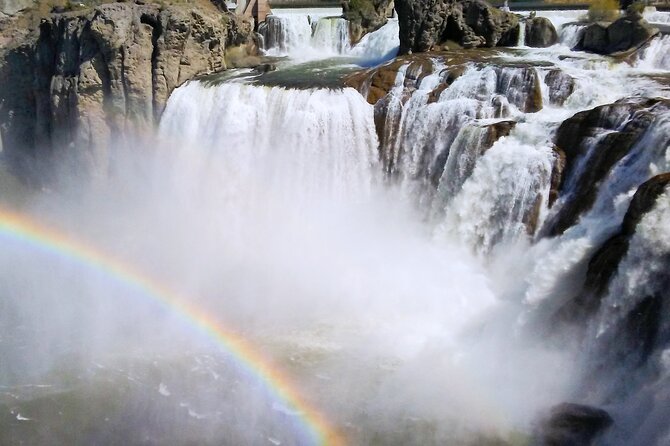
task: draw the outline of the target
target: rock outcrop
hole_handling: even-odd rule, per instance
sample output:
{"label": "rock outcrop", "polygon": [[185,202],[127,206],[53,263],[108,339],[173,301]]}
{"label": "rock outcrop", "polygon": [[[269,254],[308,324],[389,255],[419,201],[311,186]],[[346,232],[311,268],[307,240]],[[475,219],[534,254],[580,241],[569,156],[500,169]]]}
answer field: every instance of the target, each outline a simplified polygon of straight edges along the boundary
{"label": "rock outcrop", "polygon": [[393,0],[350,0],[344,3],[344,18],[349,21],[350,35],[352,44],[359,42],[362,37],[366,34],[374,31],[386,24],[388,16],[392,13],[394,5]]}
{"label": "rock outcrop", "polygon": [[18,166],[39,166],[40,162],[50,164],[56,161],[76,161],[78,168],[94,176],[106,176],[110,168],[110,148],[124,138],[140,135],[156,124],[173,89],[193,77],[225,69],[225,55],[232,47],[243,47],[254,53],[252,24],[232,14],[222,13],[209,3],[165,6],[154,4],[110,3],[89,10],[51,15],[41,21],[39,27],[26,38],[5,51],[0,60],[0,129],[7,156]]}
{"label": "rock outcrop", "polygon": [[[670,101],[663,99],[631,98],[578,113],[562,123],[557,132],[555,142],[565,155],[565,169],[559,193],[563,200],[561,207],[546,224],[546,230],[549,235],[558,235],[574,224],[582,214],[591,208],[595,200],[600,183],[605,179],[614,165],[631,151],[657,117],[670,112]],[[571,186],[567,189],[568,182]]]}
{"label": "rock outcrop", "polygon": [[481,47],[510,46],[516,45],[519,35],[519,22],[516,15],[496,9],[483,0],[396,0],[395,5],[398,16],[400,31],[400,55],[412,52],[422,52],[439,48],[448,42],[453,42],[465,48]]}
{"label": "rock outcrop", "polygon": [[616,20],[608,26],[603,25],[599,23],[593,23],[585,28],[576,49],[600,54],[609,55],[628,51],[639,48],[650,40],[659,33],[658,29],[653,27],[640,16],[633,14],[629,14]]}
{"label": "rock outcrop", "polygon": [[639,186],[628,208],[619,231],[610,237],[594,254],[590,259],[583,288],[580,294],[561,309],[563,319],[568,319],[574,321],[582,320],[594,314],[599,308],[601,299],[617,271],[619,264],[628,251],[630,241],[634,234],[636,227],[644,215],[652,209],[656,203],[657,199],[670,185],[670,173],[665,173],[653,177]]}
{"label": "rock outcrop", "polygon": [[31,7],[35,1],[32,0],[0,0],[0,16],[5,15],[11,16]]}
{"label": "rock outcrop", "polygon": [[525,26],[525,34],[524,39],[525,45],[532,47],[538,47],[542,48],[551,46],[558,42],[558,33],[550,20],[543,17],[534,17],[527,20]]}
{"label": "rock outcrop", "polygon": [[550,71],[549,71],[545,77],[545,84],[547,85],[549,92],[549,99],[552,104],[563,105],[569,96],[574,92],[575,84],[575,80],[568,74],[559,69],[555,69]]}
{"label": "rock outcrop", "polygon": [[614,422],[606,411],[595,407],[570,403],[564,403],[552,408],[551,413],[541,426],[537,444],[544,446],[572,446],[576,445],[585,446],[591,445],[598,436]]}

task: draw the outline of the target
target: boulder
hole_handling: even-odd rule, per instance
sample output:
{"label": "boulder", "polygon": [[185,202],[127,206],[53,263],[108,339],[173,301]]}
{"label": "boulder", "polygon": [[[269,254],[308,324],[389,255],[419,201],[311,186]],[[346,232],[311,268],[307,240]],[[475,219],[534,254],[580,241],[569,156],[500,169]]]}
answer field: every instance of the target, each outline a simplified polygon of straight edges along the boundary
{"label": "boulder", "polygon": [[595,407],[585,405],[569,403],[563,403],[552,408],[550,415],[542,424],[539,435],[539,444],[543,446],[590,446],[598,436],[614,422],[606,411]]}
{"label": "boulder", "polygon": [[617,20],[610,25],[607,29],[608,46],[607,51],[608,54],[625,51],[638,48],[647,42],[659,33],[658,29],[653,27],[644,19],[628,15]]}
{"label": "boulder", "polygon": [[354,44],[360,41],[363,36],[380,28],[386,23],[393,10],[393,0],[348,0],[343,3],[343,17],[349,21],[351,43]]}
{"label": "boulder", "polygon": [[558,42],[558,33],[550,20],[543,17],[534,17],[526,21],[525,30],[525,45],[532,47],[538,47],[542,48],[552,46]]}
{"label": "boulder", "polygon": [[395,4],[398,16],[400,30],[400,54],[405,54],[409,52],[424,52],[438,47],[447,42],[454,42],[464,48],[504,46],[513,46],[518,42],[519,32],[519,22],[517,16],[493,7],[483,0],[427,0],[423,1],[397,0]]}
{"label": "boulder", "polygon": [[609,55],[636,49],[642,46],[658,34],[659,30],[648,23],[638,14],[629,14],[616,20],[607,27],[598,23],[592,24],[585,28],[576,49],[600,54]]}
{"label": "boulder", "polygon": [[[582,291],[577,296],[562,307],[558,314],[559,319],[575,322],[583,320],[594,314],[600,306],[601,298],[607,290],[610,282],[617,272],[619,264],[628,252],[629,244],[635,232],[635,228],[645,214],[653,209],[658,197],[670,186],[670,173],[665,173],[653,177],[638,187],[628,208],[619,231],[606,240],[590,259]],[[641,309],[634,309],[628,317],[634,332],[641,333],[643,329],[636,325],[641,319],[648,320],[651,316]],[[652,295],[649,302],[652,306],[656,304]],[[648,339],[652,336],[648,335],[638,337],[644,339]],[[654,326],[649,324],[644,327]]]}

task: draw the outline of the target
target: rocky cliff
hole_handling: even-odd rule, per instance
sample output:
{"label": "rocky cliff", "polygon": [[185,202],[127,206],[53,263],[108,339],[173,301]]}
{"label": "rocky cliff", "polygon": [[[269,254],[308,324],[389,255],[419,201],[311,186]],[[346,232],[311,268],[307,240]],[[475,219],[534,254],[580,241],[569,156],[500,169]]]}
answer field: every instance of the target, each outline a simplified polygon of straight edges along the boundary
{"label": "rocky cliff", "polygon": [[373,31],[384,25],[393,6],[397,12],[400,30],[400,54],[443,49],[445,44],[460,46],[466,48],[504,46],[516,46],[519,35],[519,22],[516,15],[499,10],[483,0],[351,0],[345,3],[344,17],[350,21],[352,41],[357,42],[365,34]]}
{"label": "rocky cliff", "polygon": [[483,0],[396,0],[395,5],[398,15],[400,31],[400,53],[428,51],[449,42],[453,42],[465,48],[479,47],[510,46],[516,45],[519,35],[519,24],[516,16],[493,7]]}
{"label": "rocky cliff", "polygon": [[[111,148],[126,138],[136,137],[151,129],[158,119],[172,90],[192,77],[225,69],[225,55],[233,47],[247,53],[254,52],[252,24],[232,14],[221,12],[210,4],[170,5],[123,3],[110,3],[82,11],[51,14],[41,20],[37,27],[5,47],[0,58],[0,131],[7,160],[24,175],[28,175],[41,165],[72,161],[93,176],[106,176],[110,169]],[[5,26],[2,34],[17,33],[11,26]]]}

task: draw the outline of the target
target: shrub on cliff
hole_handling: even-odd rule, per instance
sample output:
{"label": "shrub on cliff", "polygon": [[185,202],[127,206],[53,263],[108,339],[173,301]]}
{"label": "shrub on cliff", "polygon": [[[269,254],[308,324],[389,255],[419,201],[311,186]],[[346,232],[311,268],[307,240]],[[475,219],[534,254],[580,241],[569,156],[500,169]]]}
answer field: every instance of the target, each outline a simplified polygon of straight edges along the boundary
{"label": "shrub on cliff", "polygon": [[618,0],[593,0],[590,5],[588,12],[588,20],[594,22],[599,22],[603,21],[608,22],[614,21],[618,18],[620,13]]}

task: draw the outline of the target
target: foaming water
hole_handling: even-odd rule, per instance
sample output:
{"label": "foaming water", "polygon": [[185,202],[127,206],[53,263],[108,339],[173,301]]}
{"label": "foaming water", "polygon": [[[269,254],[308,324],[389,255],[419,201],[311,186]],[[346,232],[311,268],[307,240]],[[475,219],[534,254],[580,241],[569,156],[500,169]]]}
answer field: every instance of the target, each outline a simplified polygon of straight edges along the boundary
{"label": "foaming water", "polygon": [[[576,13],[546,13],[561,29],[561,43],[550,49],[520,49],[467,63],[452,73],[441,59],[399,67],[388,96],[374,107],[352,88],[294,89],[247,84],[239,78],[215,85],[208,81],[187,83],[174,91],[162,117],[155,148],[139,147],[128,160],[115,160],[119,171],[103,190],[79,190],[72,196],[42,190],[24,209],[42,222],[109,253],[191,299],[190,303],[252,343],[269,363],[286,374],[300,393],[351,444],[453,445],[527,443],[538,416],[558,402],[576,401],[605,407],[616,419],[606,444],[666,444],[669,371],[667,307],[659,297],[668,289],[668,191],[661,193],[652,210],[643,217],[595,316],[585,324],[582,338],[570,327],[549,338],[533,324],[580,292],[590,257],[618,229],[639,184],[670,169],[668,109],[638,111],[650,124],[629,151],[597,183],[592,203],[564,233],[544,236],[553,218],[581,193],[579,178],[594,171],[601,142],[631,122],[629,113],[608,114],[609,131],[596,126],[558,186],[554,177],[562,156],[555,140],[560,123],[577,113],[630,96],[668,97],[668,91],[645,72],[663,70],[665,37],[652,42],[636,66],[569,50],[580,29],[571,25]],[[236,444],[313,444],[296,430],[304,413],[268,397],[223,354],[181,328],[169,312],[150,305],[117,283],[16,243],[4,244],[0,256],[2,295],[0,310],[0,392],[0,442]],[[297,54],[310,47],[313,57],[353,55],[372,65],[396,53],[398,24],[393,20],[351,49],[341,20],[328,10],[309,15],[280,11],[267,25],[266,43],[276,55]],[[628,315],[636,308],[641,315],[662,314],[654,344],[647,339],[647,358],[629,357],[627,330],[642,326]]]}
{"label": "foaming water", "polygon": [[310,60],[341,56],[353,57],[368,65],[373,65],[395,57],[399,46],[397,19],[389,19],[388,23],[379,29],[366,35],[355,46],[351,45],[348,22],[340,17],[341,10],[333,8],[304,10],[296,9],[276,9],[266,20],[260,29],[264,42],[266,54],[276,56],[287,56],[296,60]]}
{"label": "foaming water", "polygon": [[643,51],[635,65],[635,67],[643,70],[670,70],[670,35],[664,35],[660,37],[654,38]]}

